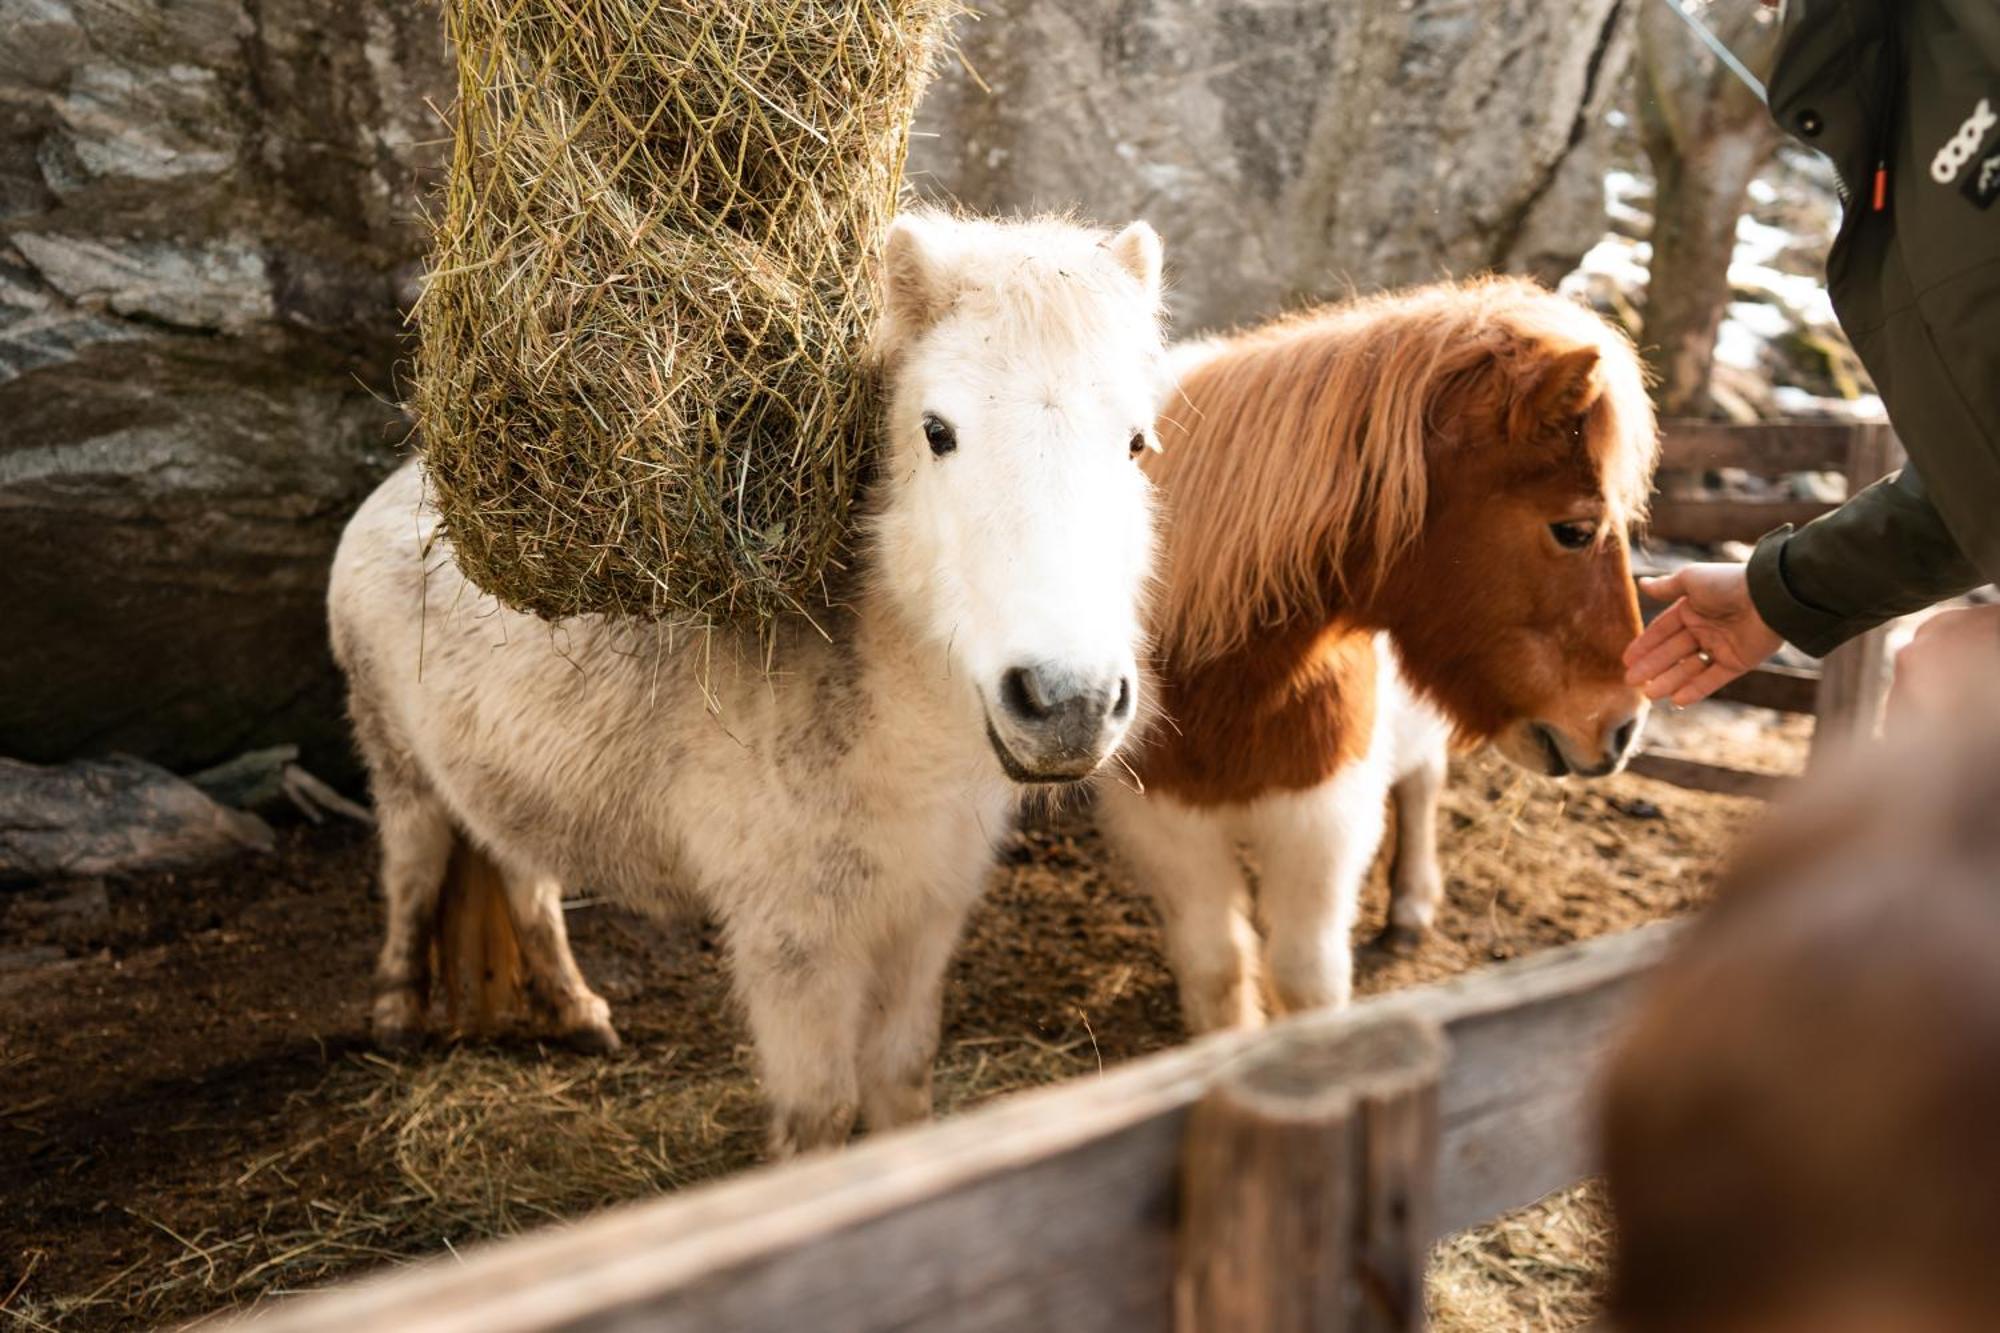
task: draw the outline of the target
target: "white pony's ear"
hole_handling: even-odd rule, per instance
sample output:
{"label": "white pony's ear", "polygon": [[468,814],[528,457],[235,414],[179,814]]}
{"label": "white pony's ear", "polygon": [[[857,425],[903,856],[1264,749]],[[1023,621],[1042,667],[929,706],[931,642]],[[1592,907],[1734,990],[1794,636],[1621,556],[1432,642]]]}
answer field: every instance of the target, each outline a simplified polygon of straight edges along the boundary
{"label": "white pony's ear", "polygon": [[886,239],[883,255],[883,316],[893,339],[902,340],[921,332],[941,315],[948,300],[940,262],[941,239],[938,224],[920,214],[905,214],[894,219]]}
{"label": "white pony's ear", "polygon": [[1149,224],[1142,220],[1133,222],[1106,243],[1106,248],[1116,261],[1141,284],[1150,300],[1157,302],[1161,294],[1163,254],[1162,244],[1157,234]]}

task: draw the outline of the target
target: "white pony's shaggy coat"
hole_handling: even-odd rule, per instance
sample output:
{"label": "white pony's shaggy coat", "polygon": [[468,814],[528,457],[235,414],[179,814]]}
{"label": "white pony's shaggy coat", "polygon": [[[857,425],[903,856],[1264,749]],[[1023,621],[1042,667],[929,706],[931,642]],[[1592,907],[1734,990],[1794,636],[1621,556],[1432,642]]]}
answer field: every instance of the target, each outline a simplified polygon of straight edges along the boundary
{"label": "white pony's shaggy coat", "polygon": [[[1031,753],[1034,741],[995,702],[1002,673],[1038,661],[1133,680],[1152,552],[1150,489],[1129,453],[1163,390],[1158,240],[1140,223],[1113,238],[1062,223],[993,224],[929,216],[900,219],[887,247],[879,349],[890,390],[863,567],[847,611],[781,628],[768,675],[757,643],[721,636],[709,645],[592,617],[551,625],[501,609],[464,582],[443,546],[414,463],[388,479],[355,516],[335,557],[330,622],[381,819],[388,928],[378,969],[377,1032],[393,1039],[421,1027],[426,931],[455,839],[467,838],[502,869],[531,980],[555,1005],[559,1028],[612,1040],[608,1012],[570,960],[558,898],[564,885],[613,894],[644,907],[689,894],[720,919],[773,1115],[777,1154],[844,1141],[858,1115],[877,1128],[928,1115],[943,970],[1018,797],[993,750],[995,736]],[[924,438],[927,413],[951,420],[958,448],[941,457]],[[1122,723],[1105,726],[1098,759],[1123,738]]]}

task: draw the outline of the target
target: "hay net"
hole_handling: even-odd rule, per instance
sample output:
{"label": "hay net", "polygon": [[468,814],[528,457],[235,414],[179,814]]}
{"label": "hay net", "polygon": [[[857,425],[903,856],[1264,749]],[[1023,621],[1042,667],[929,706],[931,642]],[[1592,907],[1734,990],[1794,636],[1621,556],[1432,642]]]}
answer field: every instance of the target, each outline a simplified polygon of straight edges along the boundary
{"label": "hay net", "polygon": [[464,574],[508,605],[553,619],[594,611],[705,626],[756,623],[824,601],[828,575],[839,563],[877,412],[864,362],[873,260],[894,214],[912,112],[955,0],[445,0],[446,23],[459,62],[453,157],[438,215],[432,269],[420,303],[415,406],[431,493]]}

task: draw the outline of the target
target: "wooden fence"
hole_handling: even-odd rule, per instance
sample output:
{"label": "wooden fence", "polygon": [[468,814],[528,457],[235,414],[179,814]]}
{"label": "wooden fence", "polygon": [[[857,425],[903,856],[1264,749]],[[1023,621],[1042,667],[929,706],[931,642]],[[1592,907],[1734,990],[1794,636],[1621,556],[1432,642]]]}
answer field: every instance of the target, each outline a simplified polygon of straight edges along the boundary
{"label": "wooden fence", "polygon": [[[1659,958],[1679,927],[1664,923],[1255,1032],[1221,1034],[1081,1081],[1011,1097],[944,1123],[869,1139],[846,1151],[776,1167],[289,1303],[256,1322],[262,1333],[395,1329],[407,1333],[600,1333],[812,1329],[819,1333],[1040,1329],[1251,1333],[1308,1328],[1363,1333],[1421,1328],[1424,1271],[1432,1241],[1576,1182],[1590,1167],[1589,1104],[1596,1066],[1638,977]],[[1676,423],[1667,430],[1666,469],[1737,467],[1772,474],[1838,467],[1856,490],[1893,468],[1897,449],[1886,428],[1813,425],[1739,427]],[[1727,689],[1724,698],[1818,717],[1816,742],[1872,727],[1886,667],[1879,633],[1835,653],[1821,673],[1761,669]],[[1664,499],[1655,504],[1654,533],[1683,540],[1753,539],[1779,522],[1808,520],[1831,506],[1795,502]],[[1773,780],[1684,757],[1647,754],[1633,768],[1684,785],[1761,793]]]}
{"label": "wooden fence", "polygon": [[947,1330],[1169,1330],[1226,1333],[1313,1329],[1374,1333],[1420,1328],[1426,1255],[1436,1236],[1478,1223],[1583,1178],[1590,1166],[1589,1095],[1600,1053],[1626,1006],[1631,983],[1660,957],[1679,927],[1663,923],[1254,1032],[1222,1034],[1078,1082],[1014,1096],[942,1123],[862,1141],[858,1146],[598,1216],[284,1305],[257,1322],[260,1333],[553,1333]]}
{"label": "wooden fence", "polygon": [[[1901,465],[1901,449],[1887,424],[1803,423],[1740,425],[1670,420],[1663,431],[1662,476],[1734,467],[1765,476],[1824,470],[1843,472],[1850,496]],[[1722,688],[1716,698],[1814,717],[1813,765],[1874,729],[1888,685],[1887,626],[1862,636],[1828,655],[1820,671],[1765,666]],[[1752,541],[1781,524],[1808,522],[1836,505],[1783,499],[1687,498],[1669,493],[1654,498],[1650,533],[1663,539],[1686,542]],[[1682,756],[1648,751],[1634,758],[1631,771],[1684,786],[1734,794],[1769,795],[1787,779]]]}

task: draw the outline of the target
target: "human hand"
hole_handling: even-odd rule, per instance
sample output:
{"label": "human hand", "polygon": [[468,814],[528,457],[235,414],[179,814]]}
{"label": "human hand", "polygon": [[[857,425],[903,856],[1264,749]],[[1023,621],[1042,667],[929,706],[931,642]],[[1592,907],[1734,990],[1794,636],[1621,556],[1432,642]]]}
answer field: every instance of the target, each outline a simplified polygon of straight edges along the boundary
{"label": "human hand", "polygon": [[1634,640],[1623,655],[1627,683],[1641,687],[1651,700],[1670,697],[1677,706],[1691,705],[1762,663],[1780,648],[1784,640],[1763,621],[1750,597],[1745,567],[1739,564],[1707,563],[1688,565],[1669,576],[1640,580],[1640,588],[1650,599],[1674,603]]}

